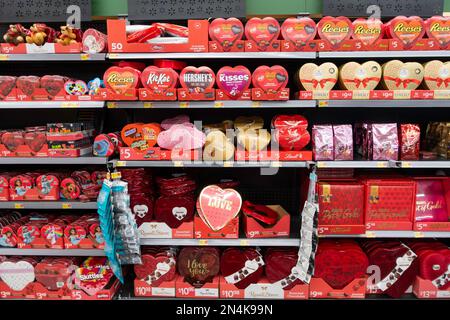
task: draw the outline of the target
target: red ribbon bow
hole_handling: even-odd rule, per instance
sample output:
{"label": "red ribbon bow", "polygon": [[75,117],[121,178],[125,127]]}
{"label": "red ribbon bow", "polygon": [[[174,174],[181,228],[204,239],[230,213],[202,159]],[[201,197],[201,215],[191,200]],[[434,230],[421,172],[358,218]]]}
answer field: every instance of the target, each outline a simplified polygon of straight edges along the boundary
{"label": "red ribbon bow", "polygon": [[448,85],[449,87],[450,82],[450,78],[439,78],[441,77],[434,78],[430,77],[426,77],[423,79],[431,81],[435,81],[438,87],[442,86],[443,83],[447,89]]}
{"label": "red ribbon bow", "polygon": [[394,81],[395,81],[395,83],[396,87],[400,87],[402,84],[405,89],[410,82],[415,83],[419,85],[421,82],[420,80],[416,79],[409,79],[411,78],[403,79],[397,78],[386,76],[385,75],[385,80]]}
{"label": "red ribbon bow", "polygon": [[381,79],[377,77],[368,77],[370,78],[358,79],[360,78],[350,79],[345,79],[342,81],[346,82],[355,83],[355,84],[358,89],[361,85],[362,84],[364,88],[366,88],[368,83],[368,82],[373,81],[378,81]]}
{"label": "red ribbon bow", "polygon": [[307,80],[301,80],[305,83],[312,83],[314,88],[316,88],[320,85],[321,88],[324,88],[325,84],[328,82],[336,83],[337,80],[333,78],[326,78],[319,80],[315,79]]}

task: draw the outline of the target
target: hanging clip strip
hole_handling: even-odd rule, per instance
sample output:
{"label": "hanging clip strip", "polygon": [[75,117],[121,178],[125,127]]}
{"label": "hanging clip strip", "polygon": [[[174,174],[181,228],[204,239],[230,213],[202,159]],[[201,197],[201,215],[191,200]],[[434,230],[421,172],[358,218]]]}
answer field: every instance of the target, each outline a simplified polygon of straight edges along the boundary
{"label": "hanging clip strip", "polygon": [[450,280],[450,265],[449,263],[447,271],[440,276],[436,278],[436,279],[432,281],[433,285],[434,285],[439,289],[446,285]]}

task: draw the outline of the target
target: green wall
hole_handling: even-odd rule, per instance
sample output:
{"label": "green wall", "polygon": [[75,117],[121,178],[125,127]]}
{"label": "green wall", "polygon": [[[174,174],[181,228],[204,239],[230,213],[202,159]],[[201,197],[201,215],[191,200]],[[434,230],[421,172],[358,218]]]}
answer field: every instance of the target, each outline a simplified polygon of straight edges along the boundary
{"label": "green wall", "polygon": [[[295,14],[301,12],[308,12],[312,14],[316,14],[321,12],[322,0],[246,0],[247,15],[284,15]],[[92,11],[94,16],[115,16],[121,14],[127,14],[127,0],[92,0],[93,6]],[[450,12],[450,0],[444,0],[445,4],[444,8],[446,12]]]}

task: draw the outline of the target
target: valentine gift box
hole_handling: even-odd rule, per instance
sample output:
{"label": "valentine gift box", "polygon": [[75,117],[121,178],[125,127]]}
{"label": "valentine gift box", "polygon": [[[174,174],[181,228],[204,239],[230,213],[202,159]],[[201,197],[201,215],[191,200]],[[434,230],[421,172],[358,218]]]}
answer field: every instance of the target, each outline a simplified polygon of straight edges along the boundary
{"label": "valentine gift box", "polygon": [[417,186],[415,212],[414,224],[413,229],[419,231],[450,231],[450,179],[447,177],[416,177],[415,179]]}
{"label": "valentine gift box", "polygon": [[48,157],[48,147],[45,127],[28,127],[23,131],[16,130],[12,131],[0,131],[0,157]]}
{"label": "valentine gift box", "polygon": [[176,280],[176,298],[219,298],[219,276],[218,276],[220,269],[220,254],[218,248],[208,247],[185,247],[181,249],[177,262],[177,267],[179,275]]}
{"label": "valentine gift box", "polygon": [[227,19],[221,18],[217,18],[212,21],[209,26],[209,35],[211,40],[209,42],[209,52],[243,52],[245,48],[245,43],[242,39],[244,34],[244,25],[239,19],[231,17]]}
{"label": "valentine gift box", "polygon": [[47,123],[47,132],[46,132],[48,148],[48,155],[51,157],[76,157],[88,155],[92,154],[92,141],[95,131],[91,123]]}
{"label": "valentine gift box", "polygon": [[[126,21],[114,20],[107,20],[108,40],[108,51],[112,53],[134,53],[157,52],[208,52],[208,30],[209,24],[207,20],[188,20],[188,27],[175,25],[167,23],[155,23],[151,25],[143,26],[139,26],[127,25]],[[168,38],[163,36],[168,34]]]}
{"label": "valentine gift box", "polygon": [[286,237],[290,236],[290,215],[281,205],[265,205],[255,204],[248,201],[244,201],[242,209],[243,213],[243,219],[242,221],[245,234],[247,238],[263,238]]}
{"label": "valentine gift box", "polygon": [[369,179],[363,180],[365,187],[365,199],[364,203],[366,230],[412,230],[415,207],[416,195],[416,183],[414,180],[406,179]]}
{"label": "valentine gift box", "polygon": [[297,93],[299,99],[303,100],[320,99],[330,99],[330,93],[331,91],[338,81],[339,68],[334,63],[326,62],[319,65],[312,63],[306,63],[301,66],[295,76],[295,80],[302,90]]}
{"label": "valentine gift box", "polygon": [[393,91],[392,96],[393,99],[411,99],[413,90],[416,90],[422,83],[424,76],[424,70],[423,65],[417,62],[403,62],[399,60],[392,60],[382,64],[383,75],[381,80],[381,84],[384,89],[387,90]]}
{"label": "valentine gift box", "polygon": [[296,18],[289,18],[284,21],[281,26],[281,32],[283,39],[281,42],[281,51],[289,52],[298,51],[317,51],[317,45],[315,41],[313,41],[316,35],[317,31],[316,23],[311,18],[307,17],[298,17]]}
{"label": "valentine gift box", "polygon": [[376,51],[389,50],[389,40],[384,39],[384,27],[383,22],[379,19],[371,17],[367,19],[361,18],[356,19],[352,22],[353,28],[352,39],[356,41],[354,45],[355,45],[355,49],[362,50]]}
{"label": "valentine gift box", "polygon": [[425,22],[425,28],[428,39],[433,39],[439,44],[439,49],[444,50],[448,49],[450,42],[450,33],[448,28],[449,18],[441,16],[435,16],[428,18]]}
{"label": "valentine gift box", "polygon": [[27,216],[27,217],[16,231],[17,239],[17,247],[26,249],[37,248],[62,249],[64,248],[63,230],[68,221],[72,220],[72,217],[66,217],[62,219],[56,219],[53,217],[45,217],[37,215]]}
{"label": "valentine gift box", "polygon": [[157,61],[157,65],[148,67],[143,70],[140,77],[141,82],[144,87],[139,89],[139,100],[167,100],[172,101],[177,100],[177,96],[178,76],[177,70],[183,69],[186,65],[180,62],[164,60]]}
{"label": "valentine gift box", "polygon": [[145,247],[144,251],[141,256],[142,260],[142,264],[138,265],[134,265],[134,270],[136,277],[134,281],[134,288],[135,296],[156,297],[175,297],[175,280],[177,276],[176,271],[176,251],[172,249]]}
{"label": "valentine gift box", "polygon": [[106,88],[99,88],[97,94],[95,95],[95,99],[100,100],[138,100],[138,93],[137,89],[140,85],[141,72],[137,68],[126,65],[127,66],[113,66],[106,70],[103,77],[103,82]]}
{"label": "valentine gift box", "polygon": [[17,101],[17,90],[16,85],[17,77],[13,76],[9,76],[3,75],[1,76],[0,77],[0,101]]}
{"label": "valentine gift box", "polygon": [[215,89],[213,88],[215,83],[215,75],[213,71],[208,67],[204,66],[198,67],[188,66],[183,69],[180,74],[180,82],[181,88],[178,88],[178,98],[180,101],[201,100],[215,100]]}
{"label": "valentine gift box", "polygon": [[359,41],[350,40],[351,35],[352,37],[354,27],[351,21],[346,17],[341,16],[337,17],[326,16],[322,18],[317,24],[317,32],[319,36],[320,40],[317,40],[317,51],[349,51],[356,49],[355,43]]}
{"label": "valentine gift box", "polygon": [[366,271],[369,264],[368,258],[359,245],[352,240],[330,241],[332,240],[321,240],[315,258],[315,265],[314,276],[310,282],[310,298],[332,298],[336,299],[347,298],[353,299],[354,298],[360,299],[365,297],[366,285]]}
{"label": "valentine gift box", "polygon": [[280,51],[281,44],[278,38],[280,34],[280,27],[279,23],[276,19],[272,17],[268,17],[262,18],[254,17],[247,21],[245,28],[245,35],[247,40],[245,42],[245,52],[274,51]]}
{"label": "valentine gift box", "polygon": [[367,270],[369,276],[367,280],[367,293],[376,294],[386,294],[393,298],[399,298],[411,287],[416,277],[419,273],[419,260],[415,252],[405,244],[398,241],[369,241],[362,243],[362,246],[368,257],[370,266]]}
{"label": "valentine gift box", "polygon": [[196,207],[198,215],[194,216],[194,235],[196,239],[221,238],[239,238],[239,214],[241,210],[242,203],[242,199],[239,193],[235,190],[230,188],[224,189],[216,185],[211,185],[204,188],[200,193],[198,198]]}
{"label": "valentine gift box", "polygon": [[365,233],[364,215],[364,199],[365,195],[364,185],[359,182],[342,180],[344,181],[321,181],[318,184],[319,222],[318,232],[322,235],[335,234],[361,234]]}
{"label": "valentine gift box", "polygon": [[289,100],[289,96],[290,92],[288,87],[287,89],[286,87],[288,83],[289,77],[287,70],[283,67],[278,65],[271,66],[271,67],[263,65],[255,69],[252,75],[252,100],[283,100]]}
{"label": "valentine gift box", "polygon": [[418,256],[419,264],[419,273],[414,281],[413,288],[413,293],[419,298],[425,299],[442,298],[450,298],[450,283],[449,279],[450,267],[450,249],[444,244],[435,240],[425,241],[421,241],[415,241],[408,244]]}
{"label": "valentine gift box", "polygon": [[91,249],[93,248],[104,249],[105,245],[105,240],[102,233],[98,219],[94,216],[90,215],[85,215],[72,222],[65,227],[63,232],[64,236],[64,245],[65,249]]}
{"label": "valentine gift box", "polygon": [[216,91],[216,100],[251,100],[252,98],[251,89],[249,89],[250,84],[252,80],[252,75],[250,71],[244,66],[238,65],[239,66],[231,67],[225,66],[220,69],[219,70],[216,75],[216,81],[218,88]]}
{"label": "valentine gift box", "polygon": [[2,292],[0,298],[13,299],[35,299],[36,297],[34,290],[35,272],[34,268],[38,262],[38,260],[32,257],[15,257],[13,256],[8,258],[4,257],[0,260],[0,292]]}
{"label": "valentine gift box", "polygon": [[415,16],[406,17],[404,16],[397,16],[388,22],[385,28],[386,34],[386,38],[390,39],[389,42],[389,50],[439,50],[440,44],[433,38],[424,38],[426,30],[425,23],[421,17]]}
{"label": "valentine gift box", "polygon": [[14,24],[10,25],[4,36],[5,43],[0,44],[2,53],[7,54],[47,54],[56,53],[60,54],[73,53],[80,53],[81,51],[82,31],[67,25],[61,26],[59,32],[43,23],[35,23],[28,29],[20,24]]}

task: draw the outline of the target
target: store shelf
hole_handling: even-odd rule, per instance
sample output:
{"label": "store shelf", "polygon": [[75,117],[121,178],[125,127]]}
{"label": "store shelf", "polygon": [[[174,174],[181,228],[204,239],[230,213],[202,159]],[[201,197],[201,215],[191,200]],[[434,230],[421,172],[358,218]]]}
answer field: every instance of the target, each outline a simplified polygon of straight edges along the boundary
{"label": "store shelf", "polygon": [[450,100],[437,99],[435,100],[319,100],[318,105],[319,107],[332,108],[387,108],[395,108],[399,107],[410,108],[450,108]]}
{"label": "store shelf", "polygon": [[242,239],[140,239],[141,245],[164,246],[268,246],[272,247],[279,246],[299,246],[300,240],[297,238],[278,238],[256,239],[247,239]]}
{"label": "store shelf", "polygon": [[327,238],[450,238],[450,232],[432,232],[410,231],[366,231],[365,234],[341,235],[321,235],[318,237]]}
{"label": "store shelf", "polygon": [[15,255],[22,256],[80,256],[84,257],[93,256],[105,256],[105,252],[100,249],[32,249],[10,248],[0,248],[0,255],[9,256]]}
{"label": "store shelf", "polygon": [[203,108],[207,109],[224,108],[281,108],[316,108],[316,100],[301,100],[279,101],[243,101],[231,100],[227,101],[223,100],[224,101],[175,101],[171,102],[165,101],[127,101],[117,102],[113,101],[107,102],[107,107],[110,109],[153,109],[151,108],[160,109],[168,109]]}
{"label": "store shelf", "polygon": [[2,101],[0,104],[0,109],[82,109],[80,108],[86,109],[103,108],[106,102],[103,101]]}
{"label": "store shelf", "polygon": [[0,54],[0,61],[46,61],[44,62],[53,61],[106,61],[106,54],[89,54],[85,53],[75,54],[59,54],[37,53],[32,54]]}
{"label": "store shelf", "polygon": [[104,165],[108,163],[108,158],[102,157],[85,156],[81,157],[68,158],[64,158],[38,157],[0,157],[0,165]]}
{"label": "store shelf", "polygon": [[213,162],[191,161],[126,161],[114,160],[110,163],[112,163],[114,167],[184,167],[207,168],[233,168],[231,167],[240,168],[275,168],[279,167],[300,168],[304,168],[308,166],[307,162],[296,161],[282,162],[277,161],[271,162],[236,162],[232,161],[219,163]]}
{"label": "store shelf", "polygon": [[0,209],[72,209],[87,210],[85,209],[97,210],[97,202],[93,201],[94,202],[83,202],[77,201],[79,202],[73,201],[70,202],[66,201],[10,201],[6,202],[0,202]]}
{"label": "store shelf", "polygon": [[423,160],[421,161],[390,161],[390,166],[394,168],[433,168],[437,169],[442,168],[450,168],[450,160],[434,161]]}
{"label": "store shelf", "polygon": [[429,50],[427,51],[339,51],[319,52],[318,55],[319,58],[353,58],[351,59],[360,58],[402,58],[406,57],[410,58],[417,57],[423,57],[427,58],[440,57],[446,58],[450,55],[450,51],[446,50]]}
{"label": "store shelf", "polygon": [[316,52],[222,52],[217,53],[211,52],[201,53],[197,53],[191,52],[193,53],[109,53],[107,56],[108,59],[315,59],[317,56]]}
{"label": "store shelf", "polygon": [[388,168],[391,166],[390,165],[389,161],[317,161],[316,164],[317,168]]}

